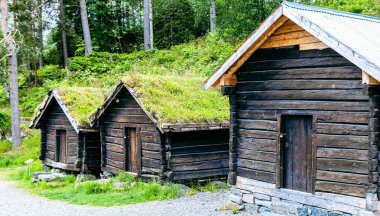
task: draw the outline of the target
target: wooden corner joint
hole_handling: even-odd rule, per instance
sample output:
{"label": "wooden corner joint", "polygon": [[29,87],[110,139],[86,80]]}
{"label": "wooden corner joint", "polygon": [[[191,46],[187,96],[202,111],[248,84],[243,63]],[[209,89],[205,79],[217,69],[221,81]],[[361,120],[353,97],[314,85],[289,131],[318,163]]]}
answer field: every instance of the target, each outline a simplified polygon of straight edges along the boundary
{"label": "wooden corner joint", "polygon": [[223,86],[236,86],[237,82],[237,78],[235,74],[225,74],[225,76],[224,74],[220,80],[220,85]]}
{"label": "wooden corner joint", "polygon": [[366,72],[364,71],[362,71],[362,82],[363,84],[372,85],[380,85],[380,82],[378,81]]}

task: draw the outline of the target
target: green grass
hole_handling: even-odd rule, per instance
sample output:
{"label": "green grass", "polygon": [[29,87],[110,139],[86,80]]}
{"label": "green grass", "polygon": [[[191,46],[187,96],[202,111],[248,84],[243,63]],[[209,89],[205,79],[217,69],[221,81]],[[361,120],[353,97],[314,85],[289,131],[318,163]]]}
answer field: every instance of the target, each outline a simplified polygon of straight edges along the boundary
{"label": "green grass", "polygon": [[[109,206],[133,204],[143,202],[160,200],[173,199],[179,197],[180,193],[179,188],[174,184],[169,183],[161,184],[159,182],[153,181],[145,183],[138,179],[136,180],[127,174],[123,173],[117,176],[106,183],[98,183],[94,182],[79,186],[74,186],[78,183],[73,175],[70,176],[64,180],[59,180],[47,183],[48,182],[43,182],[31,183],[29,178],[26,173],[26,168],[22,168],[10,173],[9,179],[18,181],[21,187],[28,190],[33,193],[40,195],[53,200],[59,200],[68,202],[73,204],[97,206]],[[113,182],[124,182],[125,184],[121,190],[117,189],[113,186]],[[38,165],[33,165],[33,170],[38,170]]]}
{"label": "green grass", "polygon": [[3,140],[0,141],[0,168],[5,168],[21,166],[25,165],[24,162],[29,159],[33,159],[38,161],[38,156],[40,152],[40,132],[36,130],[30,130],[24,129],[24,133],[26,133],[27,137],[22,139],[22,141],[18,149],[14,151],[11,150],[12,146],[10,142]]}
{"label": "green grass", "polygon": [[202,183],[204,184],[198,182],[192,184],[190,189],[189,191],[189,195],[191,196],[195,195],[199,192],[210,192],[214,193],[218,190],[224,189],[228,189],[230,188],[227,184],[223,186],[216,184],[213,183],[209,181],[205,183]]}
{"label": "green grass", "polygon": [[102,105],[108,91],[107,89],[96,88],[82,87],[58,87],[57,91],[62,101],[68,108],[72,117],[80,127],[84,127],[85,128],[89,127],[88,119],[89,115]]}
{"label": "green grass", "polygon": [[[81,57],[81,56],[70,58],[69,65],[66,69],[61,69],[57,66],[47,66],[38,72],[39,76],[43,84],[39,86],[35,86],[31,84],[26,84],[20,87],[20,105],[22,116],[32,116],[36,108],[46,95],[48,91],[58,87],[83,87],[110,88],[120,81],[123,76],[134,74],[150,74],[171,75],[192,76],[201,77],[202,81],[216,70],[233,52],[236,47],[237,43],[224,40],[215,35],[210,35],[205,37],[197,39],[187,43],[175,46],[168,50],[153,50],[148,52],[142,51],[126,54],[104,53],[94,53],[89,56]],[[0,88],[0,106],[5,93]],[[70,76],[64,79],[61,77],[69,71]],[[27,74],[20,74],[20,76],[27,76]],[[10,106],[6,102],[5,105]]]}
{"label": "green grass", "polygon": [[230,117],[229,112],[229,105],[228,98],[221,95],[219,91],[215,90],[207,90],[201,85],[206,78],[189,76],[159,75],[135,75],[123,77],[123,81],[127,87],[131,87],[143,105],[159,123],[193,123],[228,122]]}

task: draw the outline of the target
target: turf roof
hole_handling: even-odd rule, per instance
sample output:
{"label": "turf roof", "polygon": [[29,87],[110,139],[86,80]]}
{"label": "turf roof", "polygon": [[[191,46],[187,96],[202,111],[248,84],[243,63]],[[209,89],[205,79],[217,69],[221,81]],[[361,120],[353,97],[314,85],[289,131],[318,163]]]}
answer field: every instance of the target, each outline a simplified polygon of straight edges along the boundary
{"label": "turf roof", "polygon": [[145,110],[158,122],[159,126],[163,124],[199,123],[225,123],[229,121],[230,115],[228,98],[221,95],[219,91],[215,90],[206,90],[202,84],[205,79],[200,77],[195,77],[167,75],[131,75],[122,78],[122,82],[127,87],[133,90],[133,94],[140,102]]}
{"label": "turf roof", "polygon": [[99,107],[103,103],[106,96],[107,90],[105,89],[85,87],[62,87],[55,89],[62,103],[67,107],[70,114],[73,119],[77,125],[81,128],[89,128],[90,126],[88,120],[88,116]]}

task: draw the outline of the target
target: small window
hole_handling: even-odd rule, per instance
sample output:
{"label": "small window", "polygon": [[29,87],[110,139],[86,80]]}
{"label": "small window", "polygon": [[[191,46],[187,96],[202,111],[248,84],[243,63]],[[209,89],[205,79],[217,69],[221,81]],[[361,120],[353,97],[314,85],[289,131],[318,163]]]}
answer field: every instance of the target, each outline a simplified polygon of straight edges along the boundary
{"label": "small window", "polygon": [[67,163],[67,141],[66,130],[57,130],[56,133],[56,156],[55,161],[58,162],[63,163]]}

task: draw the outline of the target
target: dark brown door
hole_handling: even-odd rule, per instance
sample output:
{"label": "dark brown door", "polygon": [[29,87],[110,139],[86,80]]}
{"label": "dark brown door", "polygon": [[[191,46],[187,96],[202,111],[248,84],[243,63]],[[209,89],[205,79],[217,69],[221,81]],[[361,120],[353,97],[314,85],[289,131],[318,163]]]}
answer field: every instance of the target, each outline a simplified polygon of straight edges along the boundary
{"label": "dark brown door", "polygon": [[127,171],[135,173],[140,174],[141,170],[141,143],[139,137],[139,129],[133,128],[127,128],[126,131],[126,142],[127,146],[126,161],[126,169]]}
{"label": "dark brown door", "polygon": [[283,146],[283,187],[286,188],[306,192],[312,192],[312,116],[283,116],[282,120]]}
{"label": "dark brown door", "polygon": [[56,133],[56,150],[57,148],[56,157],[56,162],[67,163],[67,142],[66,131],[64,130],[57,130]]}

